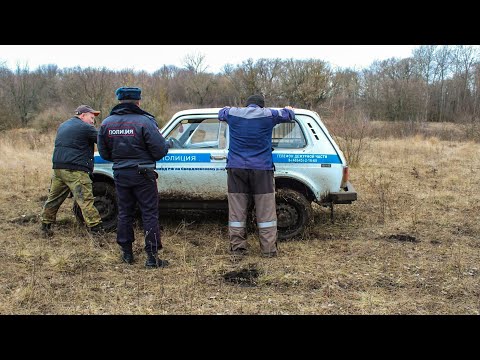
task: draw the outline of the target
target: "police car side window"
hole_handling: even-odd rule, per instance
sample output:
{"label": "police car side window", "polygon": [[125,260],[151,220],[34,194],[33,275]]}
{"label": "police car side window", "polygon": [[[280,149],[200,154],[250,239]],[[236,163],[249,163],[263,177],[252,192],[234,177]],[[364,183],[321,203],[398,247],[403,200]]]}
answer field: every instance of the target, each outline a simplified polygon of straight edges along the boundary
{"label": "police car side window", "polygon": [[277,124],[274,128],[272,132],[272,146],[275,148],[302,148],[306,146],[306,142],[305,137],[300,127],[297,122],[292,123],[283,123]]}
{"label": "police car side window", "polygon": [[219,147],[220,149],[224,149],[226,147],[227,131],[228,124],[226,122],[222,121],[221,123],[220,121],[219,134]]}
{"label": "police car side window", "polygon": [[184,142],[184,148],[191,149],[218,149],[221,144],[222,131],[220,131],[223,127],[219,120],[215,119],[208,118],[206,119],[201,119],[189,120],[188,135]]}

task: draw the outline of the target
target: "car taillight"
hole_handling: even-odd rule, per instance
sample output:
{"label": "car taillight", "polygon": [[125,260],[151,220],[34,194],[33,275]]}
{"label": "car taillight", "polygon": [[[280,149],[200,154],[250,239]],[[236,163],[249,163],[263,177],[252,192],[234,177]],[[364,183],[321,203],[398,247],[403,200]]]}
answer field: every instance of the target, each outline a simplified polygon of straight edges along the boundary
{"label": "car taillight", "polygon": [[346,185],[349,180],[349,168],[348,166],[344,166],[343,169],[343,173],[341,186],[342,188],[346,187]]}

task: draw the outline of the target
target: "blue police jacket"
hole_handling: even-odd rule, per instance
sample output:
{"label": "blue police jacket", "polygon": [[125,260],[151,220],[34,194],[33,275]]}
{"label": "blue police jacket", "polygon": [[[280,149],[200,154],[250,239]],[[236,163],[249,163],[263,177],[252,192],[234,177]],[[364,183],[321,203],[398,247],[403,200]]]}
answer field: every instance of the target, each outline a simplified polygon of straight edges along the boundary
{"label": "blue police jacket", "polygon": [[226,168],[234,168],[264,170],[273,170],[272,149],[272,130],[278,123],[287,122],[292,122],[295,116],[293,111],[285,108],[278,110],[260,107],[254,104],[244,107],[225,107],[220,110],[218,115],[219,121],[226,121],[229,126],[229,150]]}
{"label": "blue police jacket", "polygon": [[122,103],[114,107],[108,117],[103,120],[98,133],[98,140],[97,145],[99,153],[103,159],[113,161],[113,170],[131,168],[136,168],[138,164],[154,164],[168,153],[168,147],[165,139],[161,134],[154,116],[141,109],[134,104],[128,103]]}

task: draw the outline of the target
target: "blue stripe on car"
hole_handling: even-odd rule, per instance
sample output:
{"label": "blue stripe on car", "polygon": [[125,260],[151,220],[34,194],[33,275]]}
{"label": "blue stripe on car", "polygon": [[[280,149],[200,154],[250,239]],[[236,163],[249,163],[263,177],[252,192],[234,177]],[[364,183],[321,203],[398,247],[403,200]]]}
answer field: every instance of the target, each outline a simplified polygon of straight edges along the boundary
{"label": "blue stripe on car", "polygon": [[[299,154],[277,153],[272,154],[274,164],[275,163],[321,163],[340,164],[341,161],[338,155],[326,154]],[[158,162],[161,163],[173,163],[171,162],[188,163],[211,162],[210,153],[191,153],[189,154],[168,154]],[[97,155],[94,160],[96,164],[109,163],[109,161],[103,159],[101,156]]]}
{"label": "blue stripe on car", "polygon": [[[168,163],[175,162],[190,163],[207,162],[211,162],[210,153],[185,153],[181,154],[168,154],[157,163]],[[100,156],[96,154],[94,161],[96,164],[107,163],[111,162],[106,160]]]}
{"label": "blue stripe on car", "polygon": [[274,163],[327,163],[340,164],[341,161],[338,155],[324,154],[295,154],[277,153],[272,154]]}

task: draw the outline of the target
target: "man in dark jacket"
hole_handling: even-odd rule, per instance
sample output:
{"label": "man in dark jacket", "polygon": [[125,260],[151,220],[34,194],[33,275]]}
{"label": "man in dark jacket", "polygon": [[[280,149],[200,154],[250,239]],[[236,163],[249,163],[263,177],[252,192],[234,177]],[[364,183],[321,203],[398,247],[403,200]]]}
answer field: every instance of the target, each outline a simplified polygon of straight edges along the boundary
{"label": "man in dark jacket", "polygon": [[156,180],[158,176],[155,171],[156,163],[168,153],[168,146],[158,127],[155,117],[139,107],[141,98],[141,89],[136,87],[121,87],[116,90],[116,95],[119,102],[111,111],[109,116],[102,121],[98,136],[98,151],[105,160],[113,161],[114,178],[118,207],[117,242],[122,250],[122,258],[125,263],[132,264],[134,260],[132,246],[134,239],[133,225],[135,204],[138,203],[142,216],[145,244],[144,248],[147,254],[146,267],[153,268],[167,267],[169,261],[158,259],[158,252],[162,247],[158,219],[158,192]]}
{"label": "man in dark jacket", "polygon": [[261,252],[263,257],[273,257],[277,255],[277,224],[274,175],[274,166],[272,158],[272,130],[278,123],[287,122],[292,122],[295,116],[292,107],[288,106],[280,110],[265,108],[264,96],[260,95],[251,95],[246,102],[246,107],[225,107],[220,110],[218,117],[220,121],[226,121],[229,126],[229,149],[227,161],[227,186],[228,190],[230,250],[232,254],[242,256],[247,252],[246,224],[249,198],[253,197],[255,205]]}
{"label": "man in dark jacket", "polygon": [[98,211],[94,206],[94,199],[90,175],[93,170],[94,145],[97,141],[97,131],[94,125],[94,119],[100,112],[92,109],[89,105],[81,105],[75,111],[75,116],[60,125],[57,131],[52,159],[53,165],[53,173],[48,197],[43,207],[41,215],[43,233],[47,236],[52,236],[53,232],[51,228],[56,219],[56,215],[61,205],[71,192],[74,199],[80,208],[87,227],[92,234],[102,232],[101,219]]}

